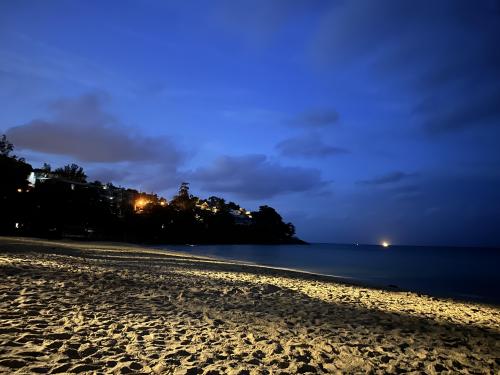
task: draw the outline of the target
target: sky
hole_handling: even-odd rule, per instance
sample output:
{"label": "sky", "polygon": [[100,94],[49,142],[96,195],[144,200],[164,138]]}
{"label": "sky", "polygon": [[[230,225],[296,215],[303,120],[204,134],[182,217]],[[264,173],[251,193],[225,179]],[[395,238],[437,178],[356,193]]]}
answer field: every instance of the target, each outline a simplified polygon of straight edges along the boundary
{"label": "sky", "polygon": [[84,167],[89,178],[171,197],[183,180],[190,183],[192,193],[202,197],[221,196],[253,211],[265,203],[277,209],[284,219],[295,224],[298,236],[311,242],[378,243],[383,240],[396,244],[477,246],[500,246],[500,1],[410,1],[388,0],[330,1],[288,0],[220,1],[136,1],[0,1],[0,129],[16,147],[16,153],[37,168],[46,162],[57,168],[72,161]]}

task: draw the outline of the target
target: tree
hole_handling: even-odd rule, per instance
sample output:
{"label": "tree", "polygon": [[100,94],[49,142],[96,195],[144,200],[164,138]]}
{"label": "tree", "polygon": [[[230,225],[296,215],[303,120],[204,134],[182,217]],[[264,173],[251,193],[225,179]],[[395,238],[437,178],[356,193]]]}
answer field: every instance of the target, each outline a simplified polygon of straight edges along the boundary
{"label": "tree", "polygon": [[178,196],[184,198],[188,198],[190,197],[189,190],[189,183],[187,182],[182,182],[179,188],[178,192]]}
{"label": "tree", "polygon": [[8,141],[8,140],[5,134],[4,133],[0,139],[0,155],[7,157],[10,157],[10,153],[14,150],[14,147],[12,143]]}
{"label": "tree", "polygon": [[267,205],[259,206],[259,211],[254,213],[253,215],[257,222],[269,226],[274,226],[282,224],[282,217],[277,213],[275,209]]}
{"label": "tree", "polygon": [[67,165],[61,168],[58,168],[54,170],[54,174],[55,174],[63,178],[76,182],[80,182],[85,183],[87,177],[83,170],[83,168],[73,163],[74,164]]}
{"label": "tree", "polygon": [[5,137],[0,137],[1,146],[0,159],[0,169],[1,173],[0,182],[0,234],[8,234],[17,233],[18,223],[25,223],[30,209],[31,195],[25,194],[28,189],[28,183],[27,179],[32,169],[31,165],[24,162],[24,160],[18,159],[14,156],[9,155],[13,148],[11,144],[7,141]]}
{"label": "tree", "polygon": [[0,156],[13,159],[18,160],[21,162],[25,162],[25,158],[19,158],[15,155],[11,155],[11,153],[14,149],[14,145],[9,141],[8,140],[5,134],[4,133],[0,139]]}
{"label": "tree", "polygon": [[255,222],[257,235],[261,241],[280,242],[292,238],[295,233],[295,229],[292,223],[283,223],[282,218],[274,208],[264,205],[265,206],[260,206],[259,211],[251,213]]}
{"label": "tree", "polygon": [[170,204],[182,211],[185,211],[194,209],[196,202],[196,198],[192,196],[189,192],[189,183],[185,182],[182,182],[179,188],[177,195],[174,196]]}
{"label": "tree", "polygon": [[218,197],[214,196],[210,196],[207,200],[208,204],[212,207],[214,207],[216,208],[220,211],[226,211],[226,204],[225,199]]}
{"label": "tree", "polygon": [[50,173],[52,168],[51,169],[51,165],[47,163],[44,163],[41,169],[43,169],[41,170],[47,173]]}
{"label": "tree", "polygon": [[231,201],[227,204],[227,208],[230,209],[235,210],[239,210],[240,208],[241,207],[237,204]]}

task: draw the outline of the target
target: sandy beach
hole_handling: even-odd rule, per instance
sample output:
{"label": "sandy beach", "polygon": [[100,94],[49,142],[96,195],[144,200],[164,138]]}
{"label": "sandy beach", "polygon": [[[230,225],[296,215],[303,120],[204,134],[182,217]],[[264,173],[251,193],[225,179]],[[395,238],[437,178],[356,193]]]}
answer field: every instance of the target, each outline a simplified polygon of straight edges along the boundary
{"label": "sandy beach", "polygon": [[83,243],[0,237],[0,373],[133,373],[184,374],[409,373],[463,373],[500,374],[500,307],[454,301],[398,291],[382,290],[347,284],[335,279],[156,250],[124,244]]}

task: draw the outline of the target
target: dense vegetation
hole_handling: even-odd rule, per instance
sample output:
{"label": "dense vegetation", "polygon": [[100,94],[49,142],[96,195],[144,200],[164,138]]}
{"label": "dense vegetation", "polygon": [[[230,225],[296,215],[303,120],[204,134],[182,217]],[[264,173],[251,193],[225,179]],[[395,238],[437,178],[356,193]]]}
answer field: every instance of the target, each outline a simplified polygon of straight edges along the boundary
{"label": "dense vegetation", "polygon": [[[34,169],[22,159],[12,154],[14,148],[4,135],[0,140],[0,203],[1,207],[0,224],[0,234],[37,236],[54,238],[65,237],[159,243],[303,243],[294,236],[296,228],[290,223],[285,223],[273,207],[262,206],[255,212],[247,211],[234,202],[227,203],[223,198],[212,196],[205,200],[190,194],[188,183],[182,183],[177,194],[169,201],[154,194],[148,194],[95,181],[89,183],[83,169],[74,163],[54,170],[47,163],[40,169]],[[37,177],[35,181],[27,181],[30,174]]]}

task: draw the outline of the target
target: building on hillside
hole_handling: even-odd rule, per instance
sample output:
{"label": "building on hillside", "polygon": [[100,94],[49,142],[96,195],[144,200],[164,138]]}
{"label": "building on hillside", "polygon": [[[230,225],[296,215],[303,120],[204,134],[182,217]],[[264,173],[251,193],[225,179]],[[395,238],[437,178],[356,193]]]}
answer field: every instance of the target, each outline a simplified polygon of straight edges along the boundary
{"label": "building on hillside", "polygon": [[244,209],[245,208],[241,208],[237,210],[233,209],[229,210],[230,215],[232,216],[235,222],[235,224],[240,225],[250,225],[252,222],[252,217],[251,212]]}
{"label": "building on hillside", "polygon": [[57,185],[66,190],[85,189],[89,189],[97,194],[100,202],[104,203],[109,207],[111,212],[119,217],[123,217],[128,212],[139,213],[143,213],[148,204],[164,206],[168,205],[168,201],[164,197],[159,197],[155,194],[140,193],[136,190],[117,187],[110,183],[104,185],[98,182],[86,183],[73,181],[62,177],[52,172],[42,169],[34,169],[28,177],[29,187],[34,188],[38,185],[42,184]]}

